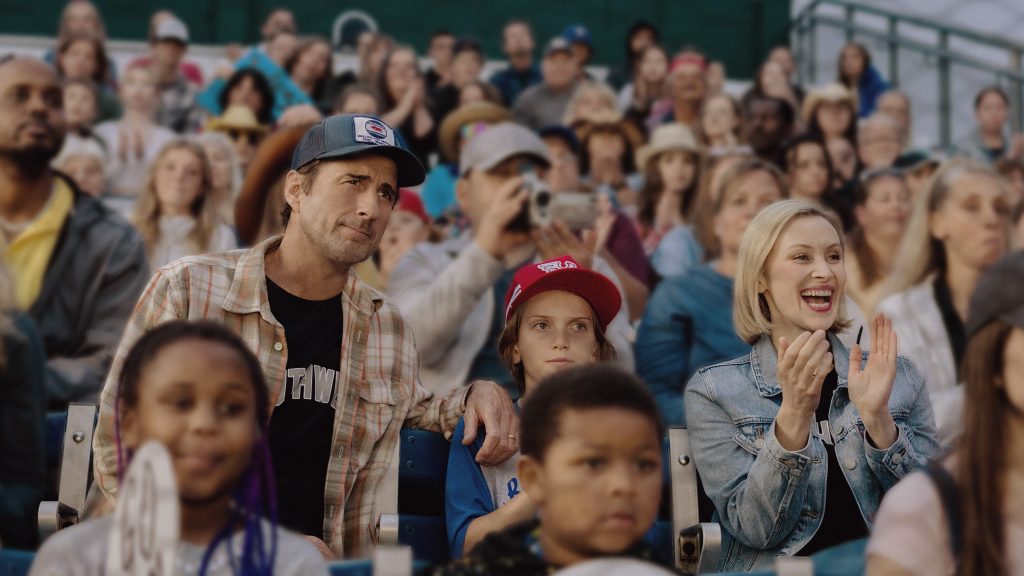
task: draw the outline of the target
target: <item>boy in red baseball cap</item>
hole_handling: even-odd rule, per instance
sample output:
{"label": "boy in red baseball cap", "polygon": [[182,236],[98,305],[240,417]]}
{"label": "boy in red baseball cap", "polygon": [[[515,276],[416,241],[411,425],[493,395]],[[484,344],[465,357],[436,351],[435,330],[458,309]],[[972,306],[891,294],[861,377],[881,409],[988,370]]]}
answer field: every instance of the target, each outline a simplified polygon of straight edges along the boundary
{"label": "boy in red baseball cap", "polygon": [[[569,255],[550,260],[524,266],[517,271],[505,298],[505,325],[498,344],[501,358],[512,375],[521,397],[525,398],[542,378],[571,366],[614,360],[614,348],[605,337],[605,330],[621,307],[621,297],[615,285],[602,274],[583,268]],[[518,454],[498,466],[481,466],[474,460],[486,436],[481,433],[468,447],[462,444],[464,423],[460,421],[452,438],[446,482],[446,521],[452,558],[460,557],[488,534],[533,517],[537,510],[536,505],[525,493],[521,493],[517,473]]]}

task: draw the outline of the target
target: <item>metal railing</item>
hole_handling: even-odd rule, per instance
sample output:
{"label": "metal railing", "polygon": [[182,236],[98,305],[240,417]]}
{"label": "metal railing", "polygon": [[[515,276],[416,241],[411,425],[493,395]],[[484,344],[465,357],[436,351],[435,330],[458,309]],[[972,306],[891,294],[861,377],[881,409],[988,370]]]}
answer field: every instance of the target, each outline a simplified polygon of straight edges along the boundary
{"label": "metal railing", "polygon": [[[928,18],[849,0],[814,0],[794,17],[792,25],[801,83],[812,85],[817,84],[817,26],[842,30],[848,43],[858,37],[879,41],[888,46],[888,78],[893,87],[899,87],[900,75],[899,51],[905,49],[935,59],[938,82],[938,116],[940,144],[945,148],[951,145],[952,78],[951,69],[953,64],[992,74],[996,83],[1006,87],[1011,103],[1010,109],[1012,125],[1018,130],[1024,130],[1024,44],[1013,40],[952,25]],[[1008,55],[1007,64],[1002,65],[981,59],[961,49],[951,47],[951,40],[965,41],[976,46],[1001,51]],[[931,43],[901,34],[901,28],[907,25],[934,32],[935,42]],[[871,25],[857,21],[858,14],[866,14],[885,21],[885,25]],[[819,13],[819,7],[834,6],[842,8],[842,16]]]}

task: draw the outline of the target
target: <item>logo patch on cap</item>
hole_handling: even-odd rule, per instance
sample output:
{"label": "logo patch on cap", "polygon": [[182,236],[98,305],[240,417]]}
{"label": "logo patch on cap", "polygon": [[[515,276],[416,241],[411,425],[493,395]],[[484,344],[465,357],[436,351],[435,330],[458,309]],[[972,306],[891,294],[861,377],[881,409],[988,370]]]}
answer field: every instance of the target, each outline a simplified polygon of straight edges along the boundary
{"label": "logo patch on cap", "polygon": [[579,267],[576,264],[570,261],[552,261],[539,264],[536,266],[545,273],[549,273],[563,269],[574,269]]}
{"label": "logo patch on cap", "polygon": [[359,142],[377,145],[396,145],[393,131],[384,123],[374,118],[366,117],[353,117],[355,141]]}

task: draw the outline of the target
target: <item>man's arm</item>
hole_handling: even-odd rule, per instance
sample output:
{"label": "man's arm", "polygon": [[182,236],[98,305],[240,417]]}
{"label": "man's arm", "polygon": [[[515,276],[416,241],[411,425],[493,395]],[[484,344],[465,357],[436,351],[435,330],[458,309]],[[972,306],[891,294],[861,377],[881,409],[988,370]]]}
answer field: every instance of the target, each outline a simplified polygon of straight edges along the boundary
{"label": "man's arm", "polygon": [[115,354],[109,373],[100,396],[99,418],[93,441],[94,473],[96,484],[107,500],[114,500],[117,494],[118,456],[115,441],[115,423],[114,418],[119,376],[127,353],[138,339],[149,329],[161,323],[176,319],[187,319],[188,299],[187,292],[167,269],[160,269],[152,278],[139,299]]}
{"label": "man's arm", "polygon": [[425,365],[432,365],[441,359],[458,336],[463,324],[483,296],[489,295],[494,284],[505,270],[504,263],[490,255],[473,242],[461,252],[457,258],[440,271],[424,248],[433,249],[422,245],[409,251],[398,263],[391,275],[388,293],[415,334],[421,360]]}
{"label": "man's arm", "polygon": [[48,358],[45,377],[47,393],[51,404],[65,404],[69,402],[83,400],[94,401],[108,371],[115,345],[120,337],[135,300],[141,292],[149,276],[149,270],[142,240],[133,232],[126,233],[102,262],[102,268],[96,272],[101,275],[89,315],[83,320],[87,327],[81,343],[72,354],[52,355]]}

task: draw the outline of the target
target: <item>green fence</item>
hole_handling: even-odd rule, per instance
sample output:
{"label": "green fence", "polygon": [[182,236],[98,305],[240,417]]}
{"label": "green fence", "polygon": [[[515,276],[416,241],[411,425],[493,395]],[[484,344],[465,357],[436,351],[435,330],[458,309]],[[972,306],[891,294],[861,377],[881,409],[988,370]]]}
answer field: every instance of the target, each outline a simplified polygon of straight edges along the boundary
{"label": "green fence", "polygon": [[[787,41],[790,18],[790,0],[525,0],[478,1],[464,0],[347,0],[343,2],[286,2],[271,0],[180,0],[176,2],[144,0],[101,0],[97,2],[104,17],[110,37],[120,39],[144,39],[149,15],[156,9],[170,7],[185,20],[196,43],[256,42],[259,25],[272,6],[291,5],[302,32],[329,36],[335,17],[346,9],[358,9],[370,14],[384,31],[424,52],[431,32],[444,27],[459,35],[472,35],[482,42],[489,58],[500,59],[500,31],[504,22],[515,17],[532,21],[539,45],[570,23],[582,23],[589,28],[595,40],[597,64],[619,67],[624,57],[625,34],[632,23],[641,18],[656,23],[670,51],[690,44],[725,63],[731,78],[749,77],[772,45]],[[0,0],[0,34],[55,35],[60,13],[65,3],[61,0]]]}

